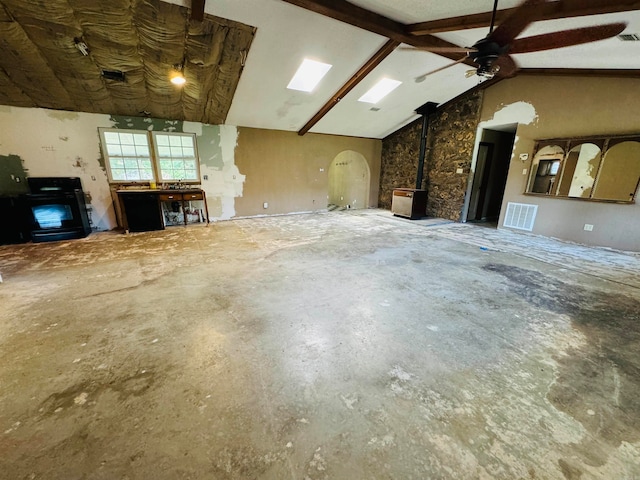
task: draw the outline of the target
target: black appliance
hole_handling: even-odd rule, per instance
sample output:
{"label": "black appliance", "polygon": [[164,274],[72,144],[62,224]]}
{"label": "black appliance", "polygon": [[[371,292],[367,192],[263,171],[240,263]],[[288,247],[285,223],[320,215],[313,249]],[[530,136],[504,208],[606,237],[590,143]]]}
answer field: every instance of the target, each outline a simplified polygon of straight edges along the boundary
{"label": "black appliance", "polygon": [[41,242],[73,239],[85,237],[91,232],[91,228],[80,178],[74,177],[29,177],[27,180],[31,193],[26,195],[26,202],[31,214],[31,238],[33,242]]}
{"label": "black appliance", "polygon": [[123,204],[127,221],[128,231],[137,232],[160,230],[164,229],[164,224],[158,195],[153,192],[130,192],[126,193],[120,193],[119,195]]}
{"label": "black appliance", "polygon": [[29,224],[28,219],[30,215],[25,204],[24,196],[0,196],[0,211],[2,214],[2,227],[0,227],[0,245],[8,244],[23,243],[29,241]]}

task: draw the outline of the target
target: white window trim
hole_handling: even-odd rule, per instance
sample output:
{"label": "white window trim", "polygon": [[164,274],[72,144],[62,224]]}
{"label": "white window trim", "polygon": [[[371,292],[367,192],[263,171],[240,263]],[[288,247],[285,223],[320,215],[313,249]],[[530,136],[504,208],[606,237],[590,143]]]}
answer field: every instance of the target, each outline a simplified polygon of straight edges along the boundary
{"label": "white window trim", "polygon": [[[192,183],[200,183],[201,176],[200,171],[199,153],[198,151],[196,138],[195,134],[191,133],[163,132],[165,131],[150,131],[154,158],[154,164],[156,168],[156,177],[159,182],[178,182],[187,184]],[[194,155],[196,172],[196,179],[170,179],[166,180],[162,179],[160,164],[161,159],[157,152],[158,148],[157,141],[157,135],[172,136],[191,137],[194,151]]]}
{"label": "white window trim", "polygon": [[[172,183],[197,184],[201,183],[200,163],[199,154],[197,146],[196,135],[192,133],[182,133],[158,131],[110,128],[99,127],[100,144],[109,183],[120,185],[145,185],[154,182]],[[106,148],[107,143],[104,136],[105,132],[129,133],[134,134],[142,134],[146,136],[152,168],[153,179],[147,180],[118,180],[113,178],[111,167],[110,156]],[[197,178],[188,180],[182,179],[161,180],[159,158],[156,152],[156,134],[172,136],[191,137],[194,149],[196,172]]]}

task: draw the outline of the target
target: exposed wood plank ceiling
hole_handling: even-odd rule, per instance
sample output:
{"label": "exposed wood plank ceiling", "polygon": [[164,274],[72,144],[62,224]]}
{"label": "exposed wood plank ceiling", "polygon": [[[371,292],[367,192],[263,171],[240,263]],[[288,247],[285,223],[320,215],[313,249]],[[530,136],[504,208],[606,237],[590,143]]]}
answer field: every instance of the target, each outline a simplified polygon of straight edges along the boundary
{"label": "exposed wood plank ceiling", "polygon": [[[244,59],[253,39],[254,27],[208,15],[202,22],[190,20],[187,8],[156,0],[112,0],[105,2],[90,0],[49,0],[45,1],[1,0],[0,5],[0,43],[0,102],[6,105],[29,106],[89,112],[141,116],[147,114],[155,117],[199,121],[210,123],[223,123],[230,107]],[[182,66],[189,81],[182,90],[168,81],[173,66]],[[125,73],[125,81],[107,79],[101,75],[102,70],[120,71]],[[75,45],[81,42],[87,45],[89,55],[84,56]]]}
{"label": "exposed wood plank ceiling", "polygon": [[[252,127],[381,138],[418,117],[413,110],[428,101],[442,103],[477,85],[477,78],[464,78],[468,65],[455,65],[416,84],[415,77],[459,58],[457,54],[442,55],[393,49],[399,44],[421,46],[468,45],[485,36],[494,0],[350,0],[177,0],[113,0],[105,3],[92,0],[0,0],[0,104],[178,119]],[[514,56],[523,71],[540,74],[563,74],[640,75],[640,42],[621,42],[616,38],[585,46]],[[547,3],[534,12],[539,21],[530,26],[523,36],[620,20],[630,22],[625,33],[640,33],[640,0],[567,0]],[[312,94],[287,90],[286,85],[305,56],[334,65]],[[375,107],[356,100],[384,75],[404,83]],[[181,90],[167,82],[170,68],[183,63],[187,83]],[[126,82],[104,79],[100,74],[103,69],[124,71]],[[521,0],[500,0],[499,20]],[[84,57],[76,47],[76,41],[86,42],[90,54]]]}

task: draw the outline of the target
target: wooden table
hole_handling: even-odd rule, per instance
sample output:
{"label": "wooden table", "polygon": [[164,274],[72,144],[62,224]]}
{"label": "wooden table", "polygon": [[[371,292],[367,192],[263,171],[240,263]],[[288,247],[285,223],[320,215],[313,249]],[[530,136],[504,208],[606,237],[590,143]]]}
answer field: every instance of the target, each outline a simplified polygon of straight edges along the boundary
{"label": "wooden table", "polygon": [[204,205],[206,225],[209,225],[209,215],[205,192],[198,188],[189,188],[187,189],[126,189],[116,190],[122,217],[122,221],[125,232],[134,231],[141,231],[160,230],[165,228],[165,220],[162,208],[162,202],[180,202],[182,209],[184,226],[188,225],[187,210],[185,206],[192,201],[202,201]]}

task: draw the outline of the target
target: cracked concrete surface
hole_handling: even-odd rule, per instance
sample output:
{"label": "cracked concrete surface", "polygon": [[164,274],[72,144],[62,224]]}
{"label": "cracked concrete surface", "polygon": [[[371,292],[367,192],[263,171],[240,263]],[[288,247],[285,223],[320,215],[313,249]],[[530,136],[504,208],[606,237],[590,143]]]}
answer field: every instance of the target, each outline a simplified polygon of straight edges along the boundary
{"label": "cracked concrete surface", "polygon": [[0,478],[13,479],[488,479],[640,479],[640,257],[636,254],[584,247],[528,235],[433,220],[410,222],[376,210],[249,219],[130,235],[103,233],[74,241],[0,247],[0,413]]}

